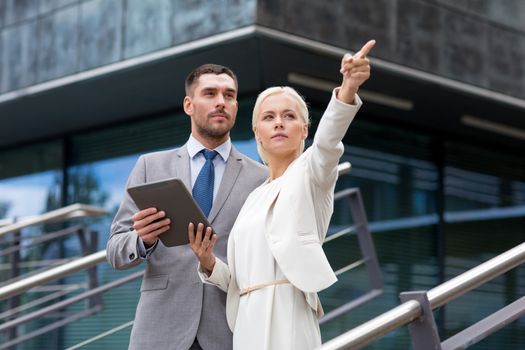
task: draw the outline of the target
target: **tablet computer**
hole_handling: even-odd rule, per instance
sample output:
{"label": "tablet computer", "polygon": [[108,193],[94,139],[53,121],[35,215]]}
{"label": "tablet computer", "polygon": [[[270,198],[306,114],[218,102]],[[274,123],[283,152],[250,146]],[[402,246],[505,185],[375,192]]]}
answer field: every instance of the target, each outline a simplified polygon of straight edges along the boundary
{"label": "tablet computer", "polygon": [[168,247],[189,244],[188,233],[188,225],[191,221],[196,225],[202,222],[206,227],[211,226],[203,213],[182,181],[178,178],[170,178],[160,181],[152,182],[128,188],[127,191],[137,206],[141,210],[152,207],[156,208],[160,211],[165,211],[166,215],[165,218],[171,218],[170,229],[158,236],[164,245]]}

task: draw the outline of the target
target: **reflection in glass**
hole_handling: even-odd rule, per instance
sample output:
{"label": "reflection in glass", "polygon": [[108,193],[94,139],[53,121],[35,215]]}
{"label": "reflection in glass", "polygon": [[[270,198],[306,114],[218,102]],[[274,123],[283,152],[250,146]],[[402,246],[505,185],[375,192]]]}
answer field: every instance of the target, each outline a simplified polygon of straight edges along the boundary
{"label": "reflection in glass", "polygon": [[61,173],[58,171],[46,171],[46,172],[22,176],[0,180],[0,219],[37,215],[57,208],[54,204],[48,203],[60,199]]}

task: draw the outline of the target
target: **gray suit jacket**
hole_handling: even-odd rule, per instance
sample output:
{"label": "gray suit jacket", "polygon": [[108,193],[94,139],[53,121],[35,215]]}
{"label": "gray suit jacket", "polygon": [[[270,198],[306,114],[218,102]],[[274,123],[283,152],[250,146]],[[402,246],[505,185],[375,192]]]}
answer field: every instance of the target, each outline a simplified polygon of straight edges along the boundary
{"label": "gray suit jacket", "polygon": [[[202,349],[232,349],[232,334],[228,328],[225,309],[226,294],[215,286],[203,285],[197,274],[197,260],[189,246],[166,247],[159,241],[153,251],[146,259],[146,267],[130,341],[129,349],[153,349],[157,350],[174,349],[188,349],[197,337]],[[226,251],[229,233],[241,207],[249,193],[264,181],[268,174],[265,167],[241,154],[232,146],[220,187],[209,216],[209,220],[218,237],[214,252],[221,260],[226,261]],[[184,146],[178,149],[148,154],[140,157],[130,175],[127,187],[173,177],[180,177],[191,191],[190,174],[190,160],[187,150]],[[138,209],[127,193],[126,193],[111,227],[111,235],[107,244],[107,260],[115,269],[127,269],[138,265],[145,260],[140,258],[137,249],[137,233],[130,230],[132,223],[131,217]]]}

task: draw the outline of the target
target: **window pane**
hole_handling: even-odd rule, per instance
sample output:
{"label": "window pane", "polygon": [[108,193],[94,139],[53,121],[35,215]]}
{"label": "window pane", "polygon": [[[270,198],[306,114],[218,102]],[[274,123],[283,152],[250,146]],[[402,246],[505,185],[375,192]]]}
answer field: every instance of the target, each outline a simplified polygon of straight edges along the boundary
{"label": "window pane", "polygon": [[[465,144],[448,142],[446,146],[445,167],[445,193],[446,209],[445,216],[447,237],[446,244],[445,277],[448,280],[506,251],[523,242],[525,237],[525,205],[524,201],[525,163],[522,156],[498,152]],[[469,326],[523,296],[525,289],[525,267],[520,266],[452,302],[446,308],[446,330],[448,337]],[[525,320],[520,319],[474,346],[475,349],[520,348],[524,341],[523,332]]]}
{"label": "window pane", "polygon": [[[0,223],[7,224],[18,218],[39,215],[61,206],[62,172],[60,168],[62,164],[61,155],[62,155],[61,142],[52,142],[0,152]],[[30,262],[36,260],[54,258],[54,254],[49,254],[56,248],[51,245],[46,246],[40,245],[22,248],[21,255],[22,266],[18,275],[34,270]],[[41,234],[47,227],[38,226],[25,229],[20,233],[23,238],[29,238]],[[14,234],[9,234],[0,238],[0,245],[3,249],[9,246]],[[1,282],[13,277],[7,274],[7,270],[3,264]],[[8,263],[9,254],[0,256],[1,261]]]}

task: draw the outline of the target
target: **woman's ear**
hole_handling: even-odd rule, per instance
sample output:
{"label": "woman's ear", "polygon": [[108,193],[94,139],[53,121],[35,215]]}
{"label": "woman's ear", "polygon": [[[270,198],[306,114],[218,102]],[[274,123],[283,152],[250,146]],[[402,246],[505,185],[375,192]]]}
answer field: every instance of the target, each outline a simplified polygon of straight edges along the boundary
{"label": "woman's ear", "polygon": [[306,124],[304,124],[303,129],[302,135],[302,139],[305,140],[307,138],[308,134],[308,125]]}

